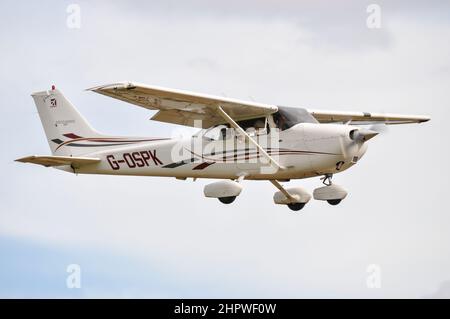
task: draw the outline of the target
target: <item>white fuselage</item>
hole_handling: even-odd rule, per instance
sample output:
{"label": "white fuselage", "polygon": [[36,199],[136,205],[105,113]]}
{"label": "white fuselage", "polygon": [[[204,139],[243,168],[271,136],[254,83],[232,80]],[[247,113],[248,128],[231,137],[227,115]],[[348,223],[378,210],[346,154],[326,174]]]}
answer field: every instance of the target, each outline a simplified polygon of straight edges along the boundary
{"label": "white fuselage", "polygon": [[196,136],[184,139],[159,139],[152,141],[138,141],[134,143],[121,146],[107,146],[103,150],[85,155],[100,158],[101,162],[72,169],[74,173],[93,174],[154,176],[161,176],[181,178],[206,178],[235,179],[243,175],[247,179],[272,179],[283,180],[304,178],[326,174],[338,173],[347,169],[358,161],[363,155],[367,147],[366,143],[353,141],[348,134],[356,127],[347,125],[302,123],[280,132],[274,130],[254,137],[263,147],[270,156],[276,158],[278,163],[285,168],[276,170],[266,163],[264,157],[244,139],[233,135],[226,139],[210,140],[200,136]]}

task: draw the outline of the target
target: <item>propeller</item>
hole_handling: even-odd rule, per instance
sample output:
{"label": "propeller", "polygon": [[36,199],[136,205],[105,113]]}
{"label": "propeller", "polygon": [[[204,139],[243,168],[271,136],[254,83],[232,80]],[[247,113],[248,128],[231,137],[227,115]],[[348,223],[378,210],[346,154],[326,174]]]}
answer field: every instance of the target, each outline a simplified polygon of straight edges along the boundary
{"label": "propeller", "polygon": [[376,136],[387,131],[387,125],[385,124],[376,123],[371,125],[367,128],[356,128],[350,131],[349,136],[352,141],[351,143],[345,143],[344,139],[340,136],[340,144],[342,153],[346,159],[348,156],[348,151],[356,145],[358,146],[358,150],[360,150],[364,143]]}
{"label": "propeller", "polygon": [[388,131],[388,125],[387,125],[384,123],[375,123],[370,126],[369,129],[370,130],[377,132],[380,134],[387,133]]}
{"label": "propeller", "polygon": [[355,129],[351,131],[350,132],[350,139],[354,141],[355,142],[365,142],[369,140],[379,134],[379,133],[373,130],[369,129]]}

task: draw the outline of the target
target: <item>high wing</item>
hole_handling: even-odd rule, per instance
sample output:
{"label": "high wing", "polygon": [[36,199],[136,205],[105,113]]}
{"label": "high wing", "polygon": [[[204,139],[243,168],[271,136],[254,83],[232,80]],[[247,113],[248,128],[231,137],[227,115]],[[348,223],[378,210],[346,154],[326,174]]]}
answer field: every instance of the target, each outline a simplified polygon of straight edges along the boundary
{"label": "high wing", "polygon": [[34,156],[29,156],[21,158],[14,160],[23,163],[29,163],[42,165],[47,167],[56,166],[70,165],[76,168],[85,165],[92,164],[100,162],[99,158],[78,157],[64,156],[42,156],[32,155]]}
{"label": "high wing", "polygon": [[[128,82],[122,82],[94,87],[88,90],[111,97],[152,110],[160,110],[150,119],[158,121],[182,125],[206,128],[226,122],[218,110],[219,106],[233,119],[237,121],[265,116],[274,113],[278,110],[278,106],[208,95],[179,90]],[[375,124],[382,123],[390,125],[397,124],[419,123],[428,121],[430,117],[419,115],[406,115],[359,112],[327,111],[319,110],[307,110],[319,123],[346,123],[354,125]]]}
{"label": "high wing", "polygon": [[90,88],[88,90],[124,101],[133,104],[152,110],[160,110],[151,119],[153,120],[181,125],[208,128],[214,125],[227,123],[218,111],[219,106],[231,117],[237,121],[254,118],[263,117],[278,110],[278,106],[244,101],[227,98],[195,93],[179,90],[171,89],[128,82],[123,82]]}
{"label": "high wing", "polygon": [[308,110],[313,117],[320,123],[346,123],[354,125],[377,124],[386,124],[388,125],[399,124],[422,123],[430,120],[430,117],[421,115],[408,115],[388,114],[361,112],[352,112],[332,111],[312,110]]}

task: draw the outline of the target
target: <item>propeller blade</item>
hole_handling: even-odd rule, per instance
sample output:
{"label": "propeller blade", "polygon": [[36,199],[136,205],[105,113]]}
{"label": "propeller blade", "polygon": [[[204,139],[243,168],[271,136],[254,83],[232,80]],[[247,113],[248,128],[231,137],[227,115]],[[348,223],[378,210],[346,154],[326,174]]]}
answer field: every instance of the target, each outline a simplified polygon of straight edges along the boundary
{"label": "propeller blade", "polygon": [[370,130],[380,133],[386,133],[388,130],[388,125],[384,124],[374,124],[370,126],[369,129]]}

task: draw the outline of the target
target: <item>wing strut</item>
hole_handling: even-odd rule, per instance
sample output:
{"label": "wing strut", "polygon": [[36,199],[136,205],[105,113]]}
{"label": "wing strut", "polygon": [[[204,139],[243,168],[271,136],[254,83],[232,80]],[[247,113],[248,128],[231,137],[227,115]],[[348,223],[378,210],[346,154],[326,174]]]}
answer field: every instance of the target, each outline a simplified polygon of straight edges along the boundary
{"label": "wing strut", "polygon": [[265,151],[260,145],[241,128],[227,113],[223,110],[221,106],[218,106],[218,110],[221,116],[234,128],[241,134],[247,138],[251,144],[252,144],[268,159],[269,163],[282,170],[286,168],[282,166]]}

